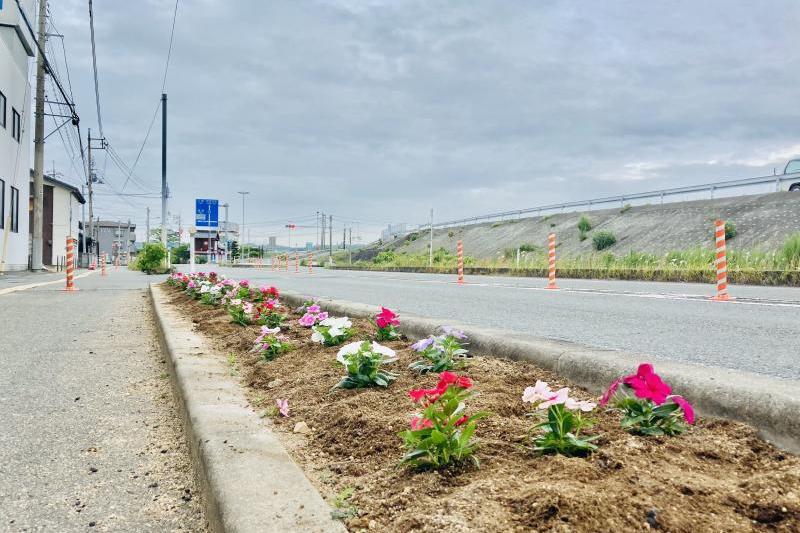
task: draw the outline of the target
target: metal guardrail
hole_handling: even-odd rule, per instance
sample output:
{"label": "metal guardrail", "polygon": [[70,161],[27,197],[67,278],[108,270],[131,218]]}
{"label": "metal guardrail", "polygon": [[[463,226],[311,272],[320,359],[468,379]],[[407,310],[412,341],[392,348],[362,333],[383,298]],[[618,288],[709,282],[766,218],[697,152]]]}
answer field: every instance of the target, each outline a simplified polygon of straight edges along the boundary
{"label": "metal guardrail", "polygon": [[[595,206],[599,206],[612,203],[620,203],[621,207],[625,205],[625,201],[655,198],[659,198],[661,203],[664,204],[664,199],[675,195],[698,192],[710,192],[712,200],[715,191],[733,188],[775,183],[775,192],[780,191],[780,187],[783,182],[800,181],[800,172],[793,173],[715,182],[701,185],[679,187],[645,192],[548,205],[494,213],[436,223],[432,224],[434,228],[442,228],[495,220],[503,220],[510,217],[520,218],[524,214],[536,213],[540,214],[555,210],[562,211],[569,208],[587,207],[591,210]],[[417,225],[416,231],[432,227],[430,223]]]}

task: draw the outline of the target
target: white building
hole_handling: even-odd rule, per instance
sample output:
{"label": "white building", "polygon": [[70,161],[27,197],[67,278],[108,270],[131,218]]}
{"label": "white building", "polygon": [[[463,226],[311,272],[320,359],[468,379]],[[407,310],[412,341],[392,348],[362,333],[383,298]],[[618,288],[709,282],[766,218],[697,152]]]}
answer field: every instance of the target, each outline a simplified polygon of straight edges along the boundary
{"label": "white building", "polygon": [[[31,112],[30,105],[32,90],[28,83],[30,60],[34,55],[35,45],[18,9],[16,0],[0,0],[0,271],[27,269],[29,250],[29,222],[28,211],[29,185]],[[19,0],[31,25],[35,22],[34,10],[35,0]]]}
{"label": "white building", "polygon": [[[85,203],[85,199],[77,187],[45,174],[43,178],[43,223],[42,260],[44,265],[51,265],[64,264],[66,253],[66,240],[69,235],[79,242],[82,207]],[[33,196],[33,171],[31,170],[29,197],[32,206]],[[28,218],[29,229],[31,227],[32,210],[25,214]],[[79,251],[76,244],[75,252],[76,258]]]}

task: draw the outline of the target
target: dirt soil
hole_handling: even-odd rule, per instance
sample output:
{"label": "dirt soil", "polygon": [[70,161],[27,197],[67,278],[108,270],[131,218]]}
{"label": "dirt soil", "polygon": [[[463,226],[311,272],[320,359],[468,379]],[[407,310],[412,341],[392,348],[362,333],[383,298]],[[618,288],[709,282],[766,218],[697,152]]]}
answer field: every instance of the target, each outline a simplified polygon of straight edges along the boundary
{"label": "dirt soil", "polygon": [[[268,363],[248,353],[259,328],[233,325],[224,309],[206,306],[171,287],[172,302],[193,320],[196,331],[205,334],[243,380],[254,410],[264,415],[265,423],[280,436],[290,453],[341,516],[350,531],[428,532],[563,531],[577,532],[661,530],[669,532],[800,531],[800,458],[780,450],[760,439],[753,428],[729,421],[701,418],[691,430],[678,437],[648,438],[632,435],[621,429],[617,412],[597,410],[597,426],[586,433],[600,435],[598,451],[585,459],[536,455],[530,449],[529,434],[537,419],[527,416],[531,408],[520,401],[523,389],[541,379],[556,387],[574,385],[529,363],[490,358],[473,358],[464,373],[473,378],[478,396],[468,405],[468,412],[483,410],[493,413],[478,426],[480,469],[467,464],[442,471],[414,470],[398,465],[403,452],[398,432],[404,430],[416,408],[406,394],[409,389],[436,384],[436,376],[418,376],[406,368],[415,358],[407,340],[383,343],[398,351],[399,360],[391,365],[400,377],[386,389],[330,390],[344,373],[334,359],[339,347],[323,347],[310,341],[311,331],[298,325],[293,313],[287,333],[296,349]],[[276,398],[289,398],[291,417],[277,417],[273,407]],[[355,319],[359,338],[368,339],[375,327],[367,321]],[[306,435],[292,433],[295,423],[304,420],[313,431]],[[586,391],[574,386],[582,399],[590,398]]]}

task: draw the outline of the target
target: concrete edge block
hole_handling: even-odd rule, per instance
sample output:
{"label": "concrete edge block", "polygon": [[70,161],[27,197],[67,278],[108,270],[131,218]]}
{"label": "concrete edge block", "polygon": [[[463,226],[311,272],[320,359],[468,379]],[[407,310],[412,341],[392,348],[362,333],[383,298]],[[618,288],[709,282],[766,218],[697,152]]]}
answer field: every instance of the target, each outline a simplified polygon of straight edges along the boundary
{"label": "concrete edge block", "polygon": [[230,373],[220,357],[214,357],[205,340],[191,330],[191,323],[166,304],[164,289],[152,283],[149,291],[160,339],[170,370],[171,382],[178,401],[191,453],[193,466],[201,488],[206,516],[211,530],[217,533],[249,533],[299,531],[308,532],[341,533],[347,531],[341,523],[331,518],[331,509],[283,447],[278,438],[249,407],[242,385]]}
{"label": "concrete edge block", "polygon": [[[470,336],[470,350],[474,355],[490,356],[529,361],[543,368],[554,372],[596,394],[603,392],[613,379],[634,372],[641,362],[652,362],[659,373],[672,386],[675,393],[683,395],[692,402],[698,412],[706,416],[723,418],[745,423],[757,429],[762,437],[777,446],[794,453],[800,452],[800,381],[777,378],[735,370],[678,362],[645,354],[594,348],[570,342],[542,338],[511,331],[473,326],[448,320],[404,314],[400,328],[409,338],[416,339],[429,335],[440,325],[450,325],[464,330]],[[363,318],[375,316],[380,307],[336,299],[317,298],[320,304],[332,314]],[[291,291],[284,291],[281,298],[293,306],[300,305],[308,297]]]}

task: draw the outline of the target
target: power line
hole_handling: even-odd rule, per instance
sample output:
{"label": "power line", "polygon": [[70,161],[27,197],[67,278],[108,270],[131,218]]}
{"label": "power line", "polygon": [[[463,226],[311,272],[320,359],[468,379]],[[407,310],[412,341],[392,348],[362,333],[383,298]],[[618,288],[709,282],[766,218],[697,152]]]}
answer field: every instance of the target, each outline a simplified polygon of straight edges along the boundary
{"label": "power line", "polygon": [[169,44],[167,57],[166,60],[161,92],[163,93],[166,87],[166,83],[168,70],[170,62],[172,48],[176,21],[178,8],[179,0],[176,0],[174,9],[172,25]]}

